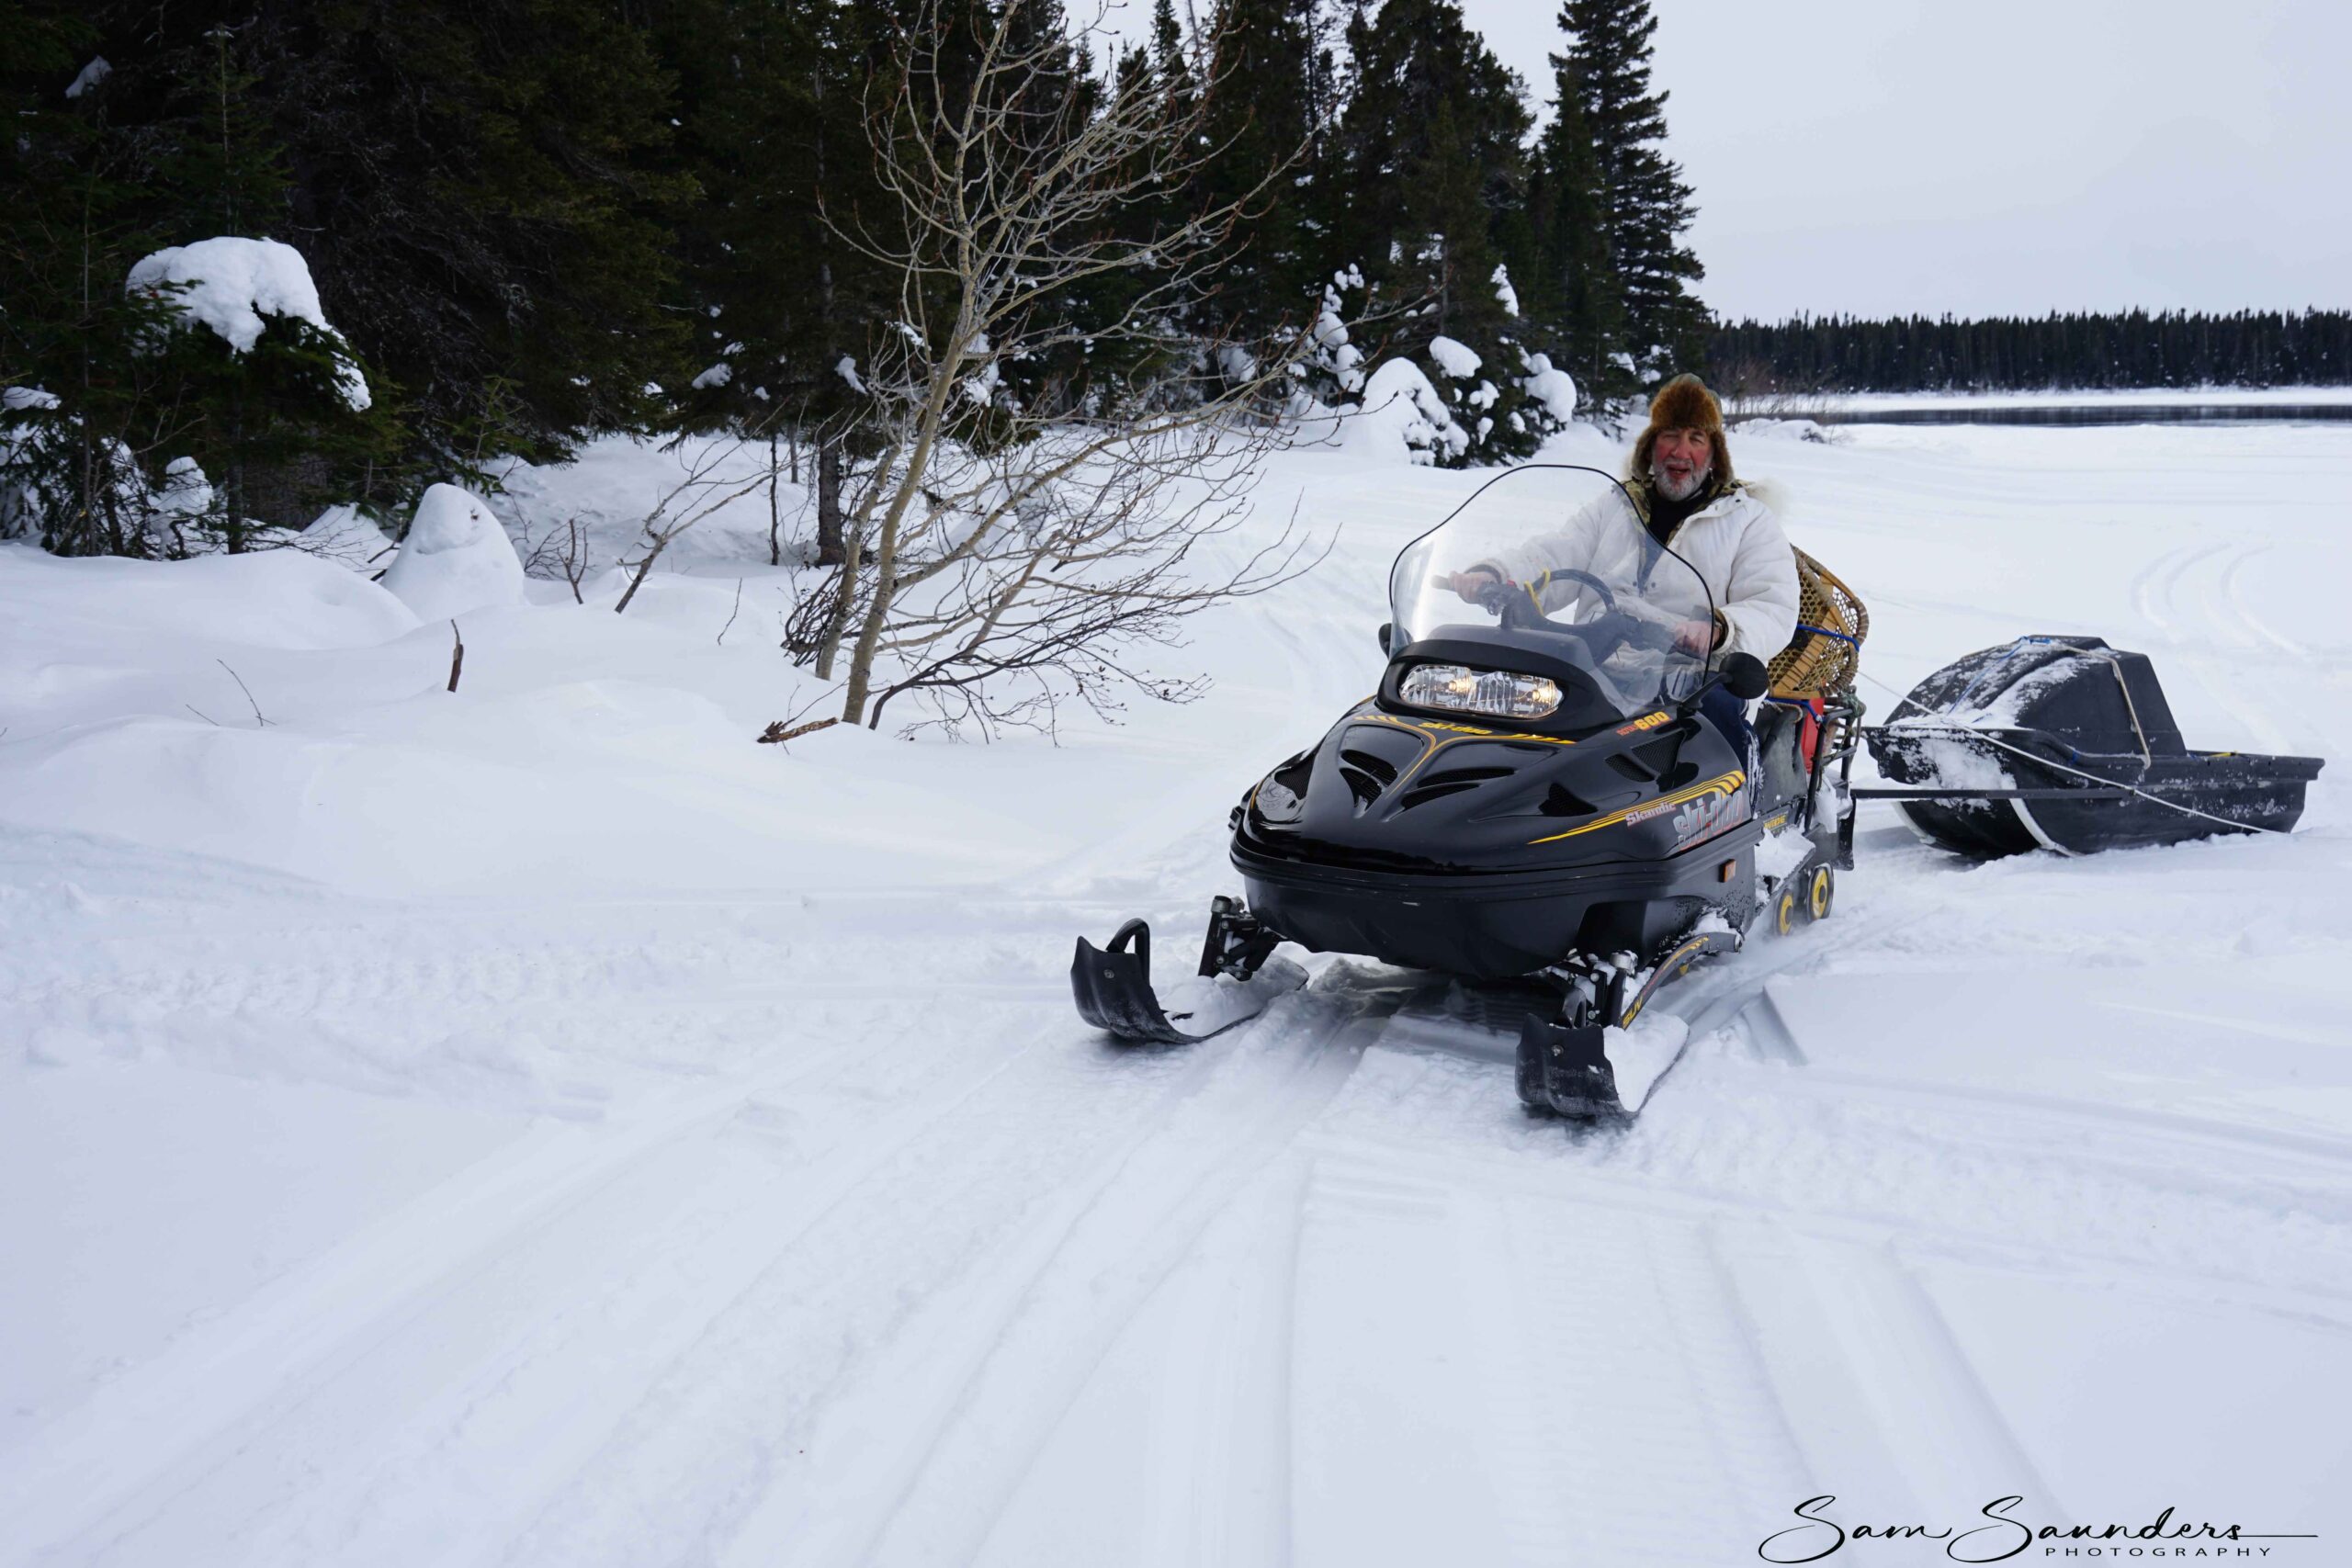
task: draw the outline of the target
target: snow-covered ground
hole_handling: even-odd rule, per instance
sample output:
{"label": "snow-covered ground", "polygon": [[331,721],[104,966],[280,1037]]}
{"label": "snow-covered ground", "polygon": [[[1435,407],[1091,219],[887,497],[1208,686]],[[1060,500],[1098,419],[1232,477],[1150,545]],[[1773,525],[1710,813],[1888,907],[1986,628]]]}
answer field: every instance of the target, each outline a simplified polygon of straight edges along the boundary
{"label": "snow-covered ground", "polygon": [[[2153,654],[2191,743],[2328,756],[2299,835],[1968,868],[1868,808],[1832,921],[1753,948],[1668,993],[1694,1043],[1630,1132],[1578,1135],[1522,1117],[1503,1055],[1416,1015],[1403,976],[1340,960],[1253,1025],[1186,1051],[1114,1049],[1069,1012],[1069,944],[1136,912],[1185,933],[1221,888],[1224,812],[1245,784],[1370,687],[1389,553],[1484,477],[1295,452],[1266,477],[1263,516],[1299,515],[1337,543],[1312,577],[1204,621],[1186,659],[1217,677],[1204,702],[984,748],[831,730],[779,749],[752,739],[802,701],[775,646],[791,579],[764,563],[764,504],[615,617],[613,578],[463,615],[464,678],[447,693],[451,634],[345,568],[289,554],[161,566],[0,550],[0,1564],[301,1565],[1736,1563],[1822,1493],[1833,1519],[1964,1529],[1998,1497],[2033,1524],[2236,1523],[2279,1563],[2338,1562],[2352,1527],[2352,629],[2341,612],[2352,428],[1860,428],[1843,445],[1739,440],[1738,464],[1793,492],[1790,531],[1870,599],[1869,671],[1898,690],[1954,655],[2028,631],[2088,631]],[[600,502],[580,472],[518,488],[537,522]],[[1855,1562],[1946,1562],[1918,1540],[1851,1542]],[[650,478],[604,449],[609,517]],[[1589,434],[1552,455],[1614,460]]]}

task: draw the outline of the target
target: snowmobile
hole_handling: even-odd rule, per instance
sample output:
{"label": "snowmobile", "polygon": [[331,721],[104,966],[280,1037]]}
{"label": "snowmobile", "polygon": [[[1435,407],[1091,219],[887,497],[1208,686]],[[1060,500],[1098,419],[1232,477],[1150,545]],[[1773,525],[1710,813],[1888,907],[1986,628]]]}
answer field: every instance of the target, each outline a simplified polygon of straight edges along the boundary
{"label": "snowmobile", "polygon": [[[1508,990],[1537,978],[1553,1004],[1521,1019],[1518,1093],[1531,1111],[1588,1121],[1627,1116],[1616,1069],[1629,1028],[1660,987],[1710,956],[1739,948],[1758,921],[1782,931],[1831,912],[1835,870],[1850,865],[1852,808],[1845,784],[1858,709],[1816,700],[1767,703],[1746,751],[1699,712],[1714,686],[1747,701],[1765,694],[1766,667],[1751,656],[1704,653],[1715,605],[1690,564],[1650,537],[1608,474],[1565,465],[1529,465],[1498,477],[1397,555],[1389,578],[1390,622],[1379,630],[1387,662],[1376,694],[1348,709],[1317,744],[1282,761],[1252,784],[1229,814],[1230,856],[1244,894],[1214,900],[1195,978],[1164,997],[1152,987],[1148,926],[1130,919],[1101,949],[1080,938],[1070,975],[1080,1013],[1126,1042],[1197,1041],[1248,1019],[1306,976],[1273,953],[1283,942]],[[1544,556],[1541,572],[1503,567]]]}

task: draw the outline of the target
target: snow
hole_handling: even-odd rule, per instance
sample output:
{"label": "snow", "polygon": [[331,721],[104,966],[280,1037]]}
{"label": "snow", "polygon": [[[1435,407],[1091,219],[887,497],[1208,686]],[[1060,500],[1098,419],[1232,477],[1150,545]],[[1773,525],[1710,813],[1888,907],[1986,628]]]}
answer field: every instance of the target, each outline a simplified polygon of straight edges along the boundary
{"label": "snow", "polygon": [[1453,379],[1465,379],[1477,372],[1482,362],[1480,355],[1458,340],[1441,334],[1433,338],[1429,345],[1429,355],[1445,375]]}
{"label": "snow", "polygon": [[1575,419],[1577,391],[1570,374],[1553,367],[1548,355],[1539,353],[1529,353],[1521,355],[1527,373],[1521,383],[1527,393],[1544,405],[1554,420],[1565,426]]}
{"label": "snow", "polygon": [[163,482],[156,493],[156,510],[164,514],[192,518],[201,516],[211,509],[214,502],[214,492],[208,477],[194,457],[181,457],[171,459],[166,465]]}
{"label": "snow", "polygon": [[[174,299],[179,311],[220,335],[236,354],[251,353],[266,329],[265,316],[272,315],[302,321],[342,342],[326,320],[306,262],[295,248],[273,240],[222,236],[152,253],[131,267],[125,287],[135,291],[175,284],[187,286]],[[356,412],[369,408],[372,397],[361,373],[345,358],[342,361],[338,385],[345,403]]]}
{"label": "snow", "polygon": [[1925,738],[1908,743],[1917,747],[1921,760],[1928,764],[1927,783],[1963,790],[1996,790],[2018,787],[2003,765],[2000,753],[1986,743],[1973,741],[1956,735],[1933,733],[1957,722],[1949,718],[1917,719],[1907,715],[1892,722],[1897,728],[1921,728],[1930,731]]}
{"label": "snow", "polygon": [[1757,875],[1765,882],[1776,884],[1795,871],[1811,854],[1813,847],[1809,839],[1800,827],[1792,823],[1765,834],[1755,853],[1754,863]]}
{"label": "snow", "polygon": [[[576,520],[583,530],[590,572],[609,572],[617,559],[636,555],[644,521],[659,508],[670,516],[689,510],[704,515],[672,542],[656,564],[657,575],[678,570],[724,570],[729,582],[744,560],[766,561],[770,514],[771,450],[766,440],[690,437],[665,453],[626,438],[607,436],[588,443],[571,463],[553,466],[507,465],[497,473],[502,489],[490,502],[528,560],[535,547]],[[788,479],[791,457],[787,444],[779,439],[774,455],[776,512],[786,538],[807,537],[803,516],[813,502],[812,452],[803,446],[799,484]],[[570,590],[559,582],[551,592],[571,603]],[[553,567],[543,563],[535,575],[553,576]]]}
{"label": "snow", "polygon": [[525,572],[514,547],[486,502],[458,486],[445,483],[430,486],[420,499],[411,525],[382,581],[383,587],[426,622],[440,621],[477,610],[520,604],[525,599]]}
{"label": "snow", "polygon": [[733,374],[732,367],[720,360],[697,374],[690,382],[690,388],[699,390],[724,387],[731,381]]}
{"label": "snow", "polygon": [[1194,976],[1164,982],[1154,988],[1170,1022],[1188,1034],[1203,1039],[1260,1012],[1273,1000],[1295,990],[1306,982],[1306,974],[1289,959],[1271,958],[1249,982]]}
{"label": "snow", "polygon": [[1630,1028],[1609,1027],[1603,1030],[1602,1055],[1609,1064],[1621,1102],[1630,1113],[1642,1111],[1659,1082],[1684,1048],[1688,1035],[1688,1022],[1668,1012],[1645,1010]]}
{"label": "snow", "polygon": [[94,56],[81,70],[64,90],[64,96],[69,100],[75,100],[96,88],[112,73],[112,65],[104,56]]}
{"label": "snow", "polygon": [[[1743,468],[1803,488],[1799,541],[1871,604],[1865,671],[1898,693],[1962,652],[2059,628],[2150,651],[2191,743],[2330,756],[2299,834],[1969,867],[1910,840],[1891,806],[1867,804],[1833,917],[1693,973],[1610,1045],[1626,1082],[1679,1031],[1690,1043],[1628,1130],[1575,1135],[1519,1111],[1506,1035],[1429,1021],[1428,978],[1328,954],[1255,1021],[1182,1049],[1118,1050],[1069,1014],[1070,941],[1151,919],[1164,980],[1187,972],[1205,897],[1234,888],[1222,824],[1238,793],[1368,690],[1392,553],[1492,474],[1429,468],[1379,413],[1275,459],[1253,530],[1297,518],[1333,551],[1308,579],[1198,622],[1187,655],[1217,679],[1204,702],[987,747],[909,743],[841,728],[774,748],[751,738],[816,694],[773,647],[802,574],[766,566],[764,493],[698,528],[622,616],[611,572],[467,615],[464,682],[447,693],[448,629],[351,568],[294,550],[164,563],[0,552],[0,1563],[209,1564],[1734,1563],[1824,1492],[1844,1522],[1970,1523],[1998,1496],[2038,1523],[2194,1518],[2342,1539],[2352,1457],[2352,939],[2344,932],[2352,642],[2334,587],[2352,560],[2331,482],[2352,463],[2352,429],[1857,426],[1847,445],[1732,443]],[[571,468],[516,470],[497,509],[516,537],[579,514],[609,549],[695,455],[610,442]],[[1580,426],[1542,455],[1615,469],[1624,448]]]}
{"label": "snow", "polygon": [[1409,360],[1396,357],[1379,365],[1365,382],[1360,404],[1340,420],[1341,444],[1371,461],[1430,463],[1440,454],[1465,451],[1471,437],[1455,421],[1429,378]]}
{"label": "snow", "polygon": [[1799,440],[1821,444],[1843,439],[1838,433],[1811,419],[1757,417],[1739,420],[1735,426],[1742,435],[1747,437],[1764,437],[1779,440]]}
{"label": "snow", "polygon": [[1491,276],[1498,299],[1506,314],[1516,317],[1521,314],[1520,301],[1505,264],[1498,263]]}
{"label": "snow", "polygon": [[355,505],[341,503],[325,508],[297,537],[294,547],[371,576],[384,569],[397,548],[384,532]]}

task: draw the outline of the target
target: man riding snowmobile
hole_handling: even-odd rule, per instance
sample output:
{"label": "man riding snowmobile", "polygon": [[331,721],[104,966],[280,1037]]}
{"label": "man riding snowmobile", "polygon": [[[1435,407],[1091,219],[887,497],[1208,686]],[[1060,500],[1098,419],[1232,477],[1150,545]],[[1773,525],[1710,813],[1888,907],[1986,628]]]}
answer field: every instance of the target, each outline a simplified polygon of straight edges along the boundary
{"label": "man riding snowmobile", "polygon": [[[1630,486],[1599,493],[1558,527],[1450,578],[1450,587],[1466,602],[1476,603],[1506,582],[1525,585],[1546,614],[1572,609],[1592,591],[1566,575],[1575,570],[1628,581],[1642,576],[1640,562],[1600,558],[1638,550],[1644,539],[1670,547],[1699,574],[1713,598],[1713,622],[1692,619],[1675,627],[1676,645],[1685,652],[1721,659],[1743,651],[1769,663],[1790,642],[1798,622],[1799,583],[1793,553],[1761,490],[1735,477],[1718,401],[1697,378],[1684,373],[1666,382],[1653,400],[1648,424],[1636,442],[1629,467]],[[1701,711],[1743,752],[1749,733],[1742,703],[1720,686],[1703,698]],[[1629,514],[1640,532],[1623,526]]]}
{"label": "man riding snowmobile", "polygon": [[[1530,1110],[1583,1120],[1634,1113],[1664,1066],[1643,1056],[1675,1032],[1630,1032],[1655,991],[1710,955],[1736,950],[1760,915],[1775,931],[1829,913],[1834,869],[1847,863],[1852,817],[1843,776],[1852,709],[1838,669],[1775,685],[1766,660],[1811,657],[1789,646],[1815,587],[1760,497],[1733,478],[1715,400],[1687,376],[1662,388],[1634,452],[1632,485],[1575,464],[1534,464],[1494,477],[1400,550],[1390,570],[1380,688],[1246,790],[1227,818],[1242,896],[1214,898],[1195,976],[1160,994],[1152,986],[1148,926],[1127,920],[1102,949],[1081,938],[1072,956],[1073,998],[1082,1016],[1121,1039],[1170,1043],[1204,1038],[1251,1016],[1307,977],[1277,946],[1358,955],[1534,1005],[1521,1019],[1518,1089]],[[1852,655],[1864,627],[1822,611],[1804,631]],[[1743,705],[1772,691],[1771,721],[1751,736]]]}

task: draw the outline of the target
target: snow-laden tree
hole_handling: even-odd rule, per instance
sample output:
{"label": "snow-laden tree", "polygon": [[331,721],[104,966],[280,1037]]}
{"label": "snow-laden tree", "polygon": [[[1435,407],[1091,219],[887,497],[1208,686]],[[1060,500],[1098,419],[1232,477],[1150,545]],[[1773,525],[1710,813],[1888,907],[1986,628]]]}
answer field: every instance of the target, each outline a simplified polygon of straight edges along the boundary
{"label": "snow-laden tree", "polygon": [[1493,462],[1528,455],[1557,423],[1550,403],[1530,392],[1544,335],[1541,324],[1525,317],[1513,277],[1527,271],[1534,252],[1526,210],[1527,165],[1522,143],[1532,123],[1521,84],[1469,28],[1454,0],[1387,0],[1374,17],[1359,8],[1347,32],[1352,64],[1350,97],[1338,129],[1335,186],[1346,194],[1333,219],[1336,235],[1369,281],[1372,304],[1394,313],[1385,335],[1391,351],[1412,355],[1461,433],[1432,449],[1447,463]]}
{"label": "snow-laden tree", "polygon": [[221,236],[150,253],[130,267],[117,309],[90,314],[107,380],[96,392],[67,381],[65,397],[44,389],[17,388],[0,413],[0,468],[8,482],[0,504],[14,525],[62,551],[175,556],[266,543],[271,526],[307,521],[323,497],[302,494],[301,474],[383,451],[383,432],[365,371],[347,342],[327,321],[304,258],[290,246],[272,240]]}

